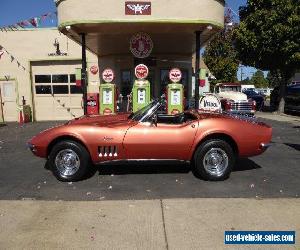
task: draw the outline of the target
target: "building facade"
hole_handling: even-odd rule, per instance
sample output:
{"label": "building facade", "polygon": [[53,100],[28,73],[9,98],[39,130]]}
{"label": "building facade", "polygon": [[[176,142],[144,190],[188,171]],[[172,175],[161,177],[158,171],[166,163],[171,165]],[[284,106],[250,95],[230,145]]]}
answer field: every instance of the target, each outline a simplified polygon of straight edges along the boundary
{"label": "building facade", "polygon": [[[3,53],[0,60],[0,70],[1,104],[2,112],[0,113],[1,119],[7,122],[19,120],[19,111],[24,100],[31,107],[33,120],[37,121],[50,120],[66,120],[83,114],[82,107],[82,92],[80,88],[76,87],[75,80],[75,68],[81,68],[81,46],[71,40],[56,29],[31,29],[25,30],[2,32],[0,39],[0,43]],[[98,65],[98,57],[89,51],[87,52],[88,66]],[[90,86],[91,91],[96,91],[97,87]],[[93,83],[98,86],[99,82]]]}
{"label": "building facade", "polygon": [[[102,80],[100,76],[102,71],[106,68],[112,68],[115,73],[115,83],[124,99],[131,92],[134,76],[134,69],[137,64],[143,63],[147,65],[150,71],[148,79],[151,84],[151,98],[160,97],[169,81],[168,74],[171,68],[180,68],[183,74],[182,80],[187,98],[191,98],[195,88],[192,83],[195,64],[195,55],[196,45],[195,32],[201,32],[200,41],[201,46],[223,28],[224,20],[224,0],[193,0],[189,1],[173,0],[132,1],[106,0],[93,1],[89,0],[56,0],[59,23],[58,29],[40,29],[5,32],[0,38],[0,45],[9,52],[4,54],[0,61],[0,78],[3,114],[5,121],[18,121],[18,109],[22,103],[23,99],[32,107],[33,119],[37,121],[46,120],[65,120],[83,114],[81,89],[75,86],[75,69],[81,67],[82,56],[81,52],[82,34],[85,34],[87,51],[88,92],[97,93]],[[144,44],[134,44],[134,38],[140,34],[145,35],[152,44],[146,53]],[[138,46],[137,50],[142,54],[133,53],[133,45]],[[98,72],[91,73],[94,67],[98,67]]]}

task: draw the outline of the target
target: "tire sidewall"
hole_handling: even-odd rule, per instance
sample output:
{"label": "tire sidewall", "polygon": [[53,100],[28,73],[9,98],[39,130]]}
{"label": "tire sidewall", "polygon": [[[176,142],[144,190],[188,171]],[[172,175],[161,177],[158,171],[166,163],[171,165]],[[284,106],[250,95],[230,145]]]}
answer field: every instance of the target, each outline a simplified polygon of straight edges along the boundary
{"label": "tire sidewall", "polygon": [[[216,181],[221,181],[226,179],[229,177],[235,163],[235,159],[236,159],[234,152],[231,146],[226,142],[222,140],[215,139],[211,139],[202,143],[197,149],[194,156],[194,171],[197,177],[199,177],[205,180]],[[203,160],[205,155],[211,148],[219,148],[223,150],[227,154],[228,160],[228,165],[226,169],[223,174],[224,175],[219,176],[215,176],[206,171],[203,164]]]}
{"label": "tire sidewall", "polygon": [[[72,141],[64,141],[57,143],[52,149],[48,159],[50,167],[53,173],[58,180],[66,182],[69,181],[77,181],[82,179],[87,172],[89,163],[90,163],[90,158],[89,154],[85,148],[80,144],[76,142]],[[55,163],[55,159],[57,155],[60,151],[66,149],[70,149],[74,151],[78,156],[80,160],[80,164],[79,168],[75,174],[69,176],[65,176],[61,175],[61,174],[57,168]]]}

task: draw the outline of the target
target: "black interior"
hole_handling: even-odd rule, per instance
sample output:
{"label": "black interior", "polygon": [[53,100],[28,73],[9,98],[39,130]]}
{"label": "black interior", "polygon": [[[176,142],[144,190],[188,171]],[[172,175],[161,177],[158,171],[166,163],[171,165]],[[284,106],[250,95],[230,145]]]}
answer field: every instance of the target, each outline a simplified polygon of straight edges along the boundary
{"label": "black interior", "polygon": [[195,116],[189,113],[182,113],[175,115],[161,114],[157,114],[157,123],[172,124],[181,124],[188,121],[193,120],[197,119],[196,118]]}

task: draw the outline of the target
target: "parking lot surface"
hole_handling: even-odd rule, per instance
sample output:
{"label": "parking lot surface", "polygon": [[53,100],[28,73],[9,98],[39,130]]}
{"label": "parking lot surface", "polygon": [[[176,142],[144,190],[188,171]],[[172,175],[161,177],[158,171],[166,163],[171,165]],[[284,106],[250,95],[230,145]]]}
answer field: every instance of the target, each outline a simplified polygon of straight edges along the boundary
{"label": "parking lot surface", "polygon": [[85,200],[136,200],[182,198],[225,198],[229,197],[240,198],[272,198],[276,197],[285,198],[290,197],[297,198],[300,194],[300,124],[296,121],[292,123],[261,119],[273,127],[272,147],[262,155],[252,158],[239,160],[234,171],[228,180],[221,182],[208,182],[196,178],[191,171],[189,165],[175,164],[168,164],[160,165],[146,163],[142,164],[130,164],[110,166],[99,166],[93,176],[85,180],[74,183],[64,183],[57,181],[49,170],[45,169],[45,160],[34,156],[26,147],[26,142],[41,130],[54,126],[63,122],[43,122],[27,124],[21,127],[16,122],[0,128],[0,200],[72,200],[76,201]]}

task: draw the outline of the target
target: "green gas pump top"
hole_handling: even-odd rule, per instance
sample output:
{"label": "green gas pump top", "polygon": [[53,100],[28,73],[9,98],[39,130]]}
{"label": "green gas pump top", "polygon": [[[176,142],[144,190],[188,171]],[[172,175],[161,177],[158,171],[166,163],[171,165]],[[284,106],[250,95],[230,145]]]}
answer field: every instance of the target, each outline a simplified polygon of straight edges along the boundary
{"label": "green gas pump top", "polygon": [[184,90],[183,86],[180,82],[182,75],[181,70],[177,68],[174,68],[170,70],[169,75],[171,82],[167,87],[167,96],[168,104],[167,111],[168,109],[168,114],[174,114],[183,112],[183,108]]}
{"label": "green gas pump top", "polygon": [[144,64],[140,64],[136,66],[135,71],[135,75],[137,79],[134,82],[132,92],[132,102],[133,112],[135,112],[141,109],[150,103],[150,82],[146,79],[149,73],[148,67]]}
{"label": "green gas pump top", "polygon": [[115,76],[113,70],[109,68],[106,69],[102,71],[102,78],[104,82],[100,84],[100,98],[99,102],[100,114],[112,114],[116,113],[116,87],[114,83],[113,82]]}

